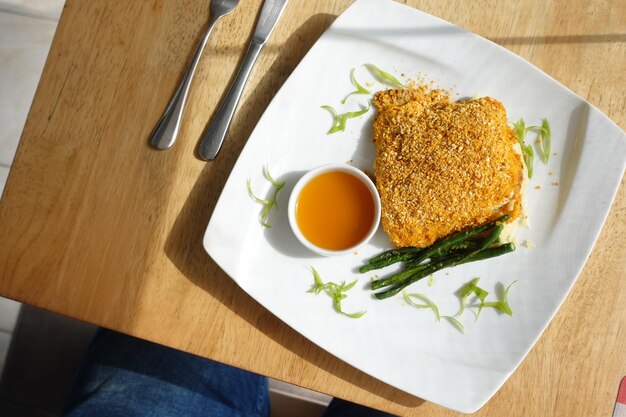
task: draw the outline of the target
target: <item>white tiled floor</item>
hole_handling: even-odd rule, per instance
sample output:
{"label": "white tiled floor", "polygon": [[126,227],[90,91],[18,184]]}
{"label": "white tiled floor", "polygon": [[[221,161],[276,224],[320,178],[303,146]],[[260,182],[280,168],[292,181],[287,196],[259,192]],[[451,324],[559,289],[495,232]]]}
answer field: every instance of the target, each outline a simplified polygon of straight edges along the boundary
{"label": "white tiled floor", "polygon": [[26,16],[0,12],[0,150],[0,165],[6,167],[10,166],[39,80],[56,27],[56,23]]}
{"label": "white tiled floor", "polygon": [[0,12],[8,12],[12,14],[20,14],[40,18],[38,19],[49,20],[57,23],[66,0],[0,0]]}
{"label": "white tiled floor", "polygon": [[[40,77],[65,0],[0,0],[0,197],[3,191],[24,124]],[[1,374],[21,305],[14,301],[0,298],[0,374]]]}

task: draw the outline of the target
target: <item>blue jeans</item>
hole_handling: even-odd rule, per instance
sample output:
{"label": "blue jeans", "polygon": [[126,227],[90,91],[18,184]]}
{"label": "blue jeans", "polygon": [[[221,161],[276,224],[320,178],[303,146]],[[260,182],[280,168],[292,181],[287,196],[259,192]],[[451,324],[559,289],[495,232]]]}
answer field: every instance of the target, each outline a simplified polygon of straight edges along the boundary
{"label": "blue jeans", "polygon": [[[268,417],[270,407],[267,378],[159,345],[106,330],[100,330],[88,350],[67,403],[66,417],[169,417],[173,416],[202,417]],[[391,415],[334,398],[322,417],[382,417]]]}

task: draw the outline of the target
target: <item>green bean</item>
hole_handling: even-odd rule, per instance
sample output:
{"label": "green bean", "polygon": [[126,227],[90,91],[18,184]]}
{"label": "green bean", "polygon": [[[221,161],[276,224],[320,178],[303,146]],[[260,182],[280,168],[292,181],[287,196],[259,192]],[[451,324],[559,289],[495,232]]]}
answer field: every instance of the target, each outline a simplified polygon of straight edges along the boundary
{"label": "green bean", "polygon": [[369,259],[367,264],[360,267],[358,272],[363,273],[388,266],[398,262],[409,261],[411,267],[420,264],[425,260],[431,258],[439,258],[448,256],[450,249],[459,249],[465,247],[470,247],[474,244],[469,239],[486,231],[497,225],[501,225],[505,221],[509,219],[510,215],[504,215],[494,221],[484,225],[478,226],[439,241],[426,248],[406,247],[388,250],[381,253]]}
{"label": "green bean", "polygon": [[420,265],[416,265],[410,268],[405,269],[388,277],[372,281],[371,285],[371,289],[374,290],[382,288],[402,281],[415,273],[428,267],[428,264],[424,264]]}
{"label": "green bean", "polygon": [[380,269],[398,262],[407,261],[414,257],[414,253],[404,252],[405,253],[400,253],[381,259],[374,263],[369,263],[360,267],[359,270],[360,273],[364,273],[371,270]]}
{"label": "green bean", "polygon": [[[420,264],[413,261],[423,249],[409,247],[387,251],[390,252],[394,251],[396,252],[385,258],[380,258],[375,262],[364,265],[359,268],[359,273],[364,273],[376,269],[380,269],[398,262],[408,262],[406,269],[414,267]],[[457,254],[464,253],[469,254],[478,247],[480,246],[479,242],[460,242],[446,250],[442,250],[432,257],[435,258],[444,258],[452,254]],[[408,249],[413,249],[413,251],[409,251]]]}
{"label": "green bean", "polygon": [[[430,258],[430,262],[439,261],[454,255],[461,255],[463,254],[467,256],[476,251],[480,247],[482,246],[482,240],[469,240],[464,242],[460,242],[446,249],[443,249],[433,254]],[[418,265],[423,264],[424,261],[417,262],[413,260],[407,262],[405,269],[408,269]],[[417,257],[413,259],[419,260]]]}
{"label": "green bean", "polygon": [[425,268],[415,271],[407,277],[401,282],[384,291],[380,292],[374,294],[377,299],[384,299],[393,296],[409,285],[439,270],[446,268],[499,256],[514,251],[516,246],[512,243],[508,243],[498,246],[484,249],[466,256],[459,255],[430,264]]}
{"label": "green bean", "polygon": [[501,245],[493,247],[487,248],[477,253],[472,254],[459,263],[459,265],[465,263],[473,262],[487,259],[503,255],[514,251],[515,247],[514,243],[506,243]]}
{"label": "green bean", "polygon": [[370,264],[374,264],[386,259],[392,257],[402,254],[407,253],[415,254],[423,250],[422,248],[410,247],[403,247],[401,248],[391,249],[383,252],[376,256],[369,259],[368,262]]}
{"label": "green bean", "polygon": [[[408,262],[403,270],[384,278],[372,281],[370,289],[374,290],[389,287],[388,289],[375,294],[376,298],[381,299],[387,298],[396,294],[407,286],[439,270],[469,262],[475,261],[501,255],[515,249],[513,244],[508,244],[492,247],[498,240],[503,228],[503,223],[511,217],[508,215],[503,215],[494,221],[467,230],[441,240],[424,249],[409,247],[388,250],[376,256],[369,259],[367,264],[360,267],[359,272],[363,273],[375,269],[379,269],[398,262]],[[486,237],[476,239],[475,237],[489,231]]]}
{"label": "green bean", "polygon": [[462,259],[471,255],[479,248],[482,246],[482,242],[462,242],[451,247],[446,251],[437,252],[437,257],[433,256],[430,263],[418,263],[412,262],[408,263],[405,269],[390,276],[376,280],[371,282],[371,290],[379,289],[400,282],[409,276],[429,266],[434,262],[438,262],[446,260],[451,257]]}
{"label": "green bean", "polygon": [[447,249],[454,245],[465,241],[472,237],[480,234],[504,222],[510,218],[510,216],[506,214],[491,222],[469,229],[464,232],[458,233],[442,240],[441,240],[430,246],[416,258],[412,262],[420,263],[437,253]]}
{"label": "green bean", "polygon": [[505,226],[501,223],[493,227],[493,228],[489,234],[485,239],[481,241],[479,246],[474,250],[469,253],[464,259],[487,248],[493,244],[497,242],[504,227]]}
{"label": "green bean", "polygon": [[384,291],[373,294],[378,299],[383,299],[388,298],[398,293],[409,285],[414,283],[430,275],[439,270],[449,267],[455,266],[457,262],[463,259],[463,255],[458,255],[453,257],[436,262],[427,264],[426,267],[418,270],[408,270],[404,272],[410,272],[406,278],[392,286],[388,289]]}

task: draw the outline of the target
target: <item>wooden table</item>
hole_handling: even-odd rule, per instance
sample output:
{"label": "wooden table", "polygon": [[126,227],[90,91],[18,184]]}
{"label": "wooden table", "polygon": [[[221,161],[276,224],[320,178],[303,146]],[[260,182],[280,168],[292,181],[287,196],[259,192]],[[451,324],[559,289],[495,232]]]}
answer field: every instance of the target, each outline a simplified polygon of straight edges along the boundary
{"label": "wooden table", "polygon": [[[202,248],[201,238],[222,187],[244,143],[275,93],[304,55],[349,1],[292,0],[255,67],[221,156],[210,164],[193,157],[198,138],[222,97],[249,40],[260,2],[247,0],[217,26],[199,68],[180,137],[172,150],[155,152],[148,145],[148,135],[164,109],[208,20],[208,0],[114,0],[102,1],[68,0],[27,122],[0,208],[0,295],[329,394],[401,415],[422,416],[449,416],[457,414],[403,393],[339,361],[290,329],[241,291],[212,261]],[[594,251],[566,302],[526,360],[478,415],[491,416],[610,416],[620,378],[626,374],[626,225],[626,190],[622,185]],[[528,60],[607,113],[621,127],[626,129],[626,2],[619,0],[498,1],[480,0],[472,2],[417,0],[406,3],[495,41]]]}

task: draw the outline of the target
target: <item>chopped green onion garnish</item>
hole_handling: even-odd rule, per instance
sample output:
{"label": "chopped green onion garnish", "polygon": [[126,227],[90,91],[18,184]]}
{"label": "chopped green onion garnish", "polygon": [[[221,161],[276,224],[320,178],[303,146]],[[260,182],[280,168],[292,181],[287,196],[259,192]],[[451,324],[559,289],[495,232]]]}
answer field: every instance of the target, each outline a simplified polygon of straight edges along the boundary
{"label": "chopped green onion garnish", "polygon": [[548,163],[551,150],[551,129],[547,118],[543,118],[541,126],[530,126],[526,127],[524,120],[521,118],[517,123],[513,123],[513,127],[521,147],[524,160],[527,166],[528,173],[528,177],[532,179],[533,169],[534,152],[531,145],[525,143],[524,140],[527,132],[534,129],[539,131],[539,150],[540,158],[544,164]]}
{"label": "chopped green onion garnish", "polygon": [[[440,321],[440,316],[438,308],[434,302],[426,296],[422,294],[416,293],[410,294],[403,290],[402,294],[405,301],[410,305],[414,307],[423,309],[428,308],[432,309],[435,314],[437,321]],[[414,298],[424,302],[426,304],[419,304],[414,302],[412,298]]]}
{"label": "chopped green onion garnish", "polygon": [[476,277],[457,292],[457,294],[460,298],[461,305],[459,311],[452,317],[456,318],[461,316],[465,310],[467,304],[467,300],[470,295],[473,294],[483,303],[485,299],[489,293],[487,291],[476,285],[480,278]]}
{"label": "chopped green onion garnish", "polygon": [[447,320],[455,327],[460,331],[463,333],[465,333],[464,327],[462,323],[458,320],[457,321],[456,316],[442,316],[442,318],[444,318]]}
{"label": "chopped green onion garnish", "polygon": [[532,178],[533,174],[534,162],[534,152],[532,147],[533,146],[522,143],[520,143],[522,150],[522,152],[526,166],[527,166],[528,178]]}
{"label": "chopped green onion garnish", "polygon": [[272,177],[268,169],[266,164],[263,168],[263,172],[265,177],[271,184],[280,189],[281,188],[285,185],[285,182],[282,182],[278,181]]}
{"label": "chopped green onion garnish", "polygon": [[[459,319],[464,312],[468,303],[468,298],[474,294],[480,302],[480,304],[472,304],[471,307],[478,307],[478,311],[475,315],[477,320],[481,310],[485,307],[496,309],[508,315],[513,315],[508,302],[508,293],[510,288],[516,281],[512,283],[505,289],[501,300],[494,302],[484,302],[489,293],[477,285],[480,278],[475,278],[456,292],[460,299],[461,305],[459,310],[454,316],[444,315],[440,315],[437,305],[425,295],[416,293],[410,294],[405,291],[402,292],[403,298],[408,304],[414,307],[424,309],[432,309],[438,321],[445,319],[456,328],[463,333],[465,333],[465,328]],[[422,301],[424,304],[415,302],[414,300]]]}
{"label": "chopped green onion garnish", "polygon": [[247,191],[252,200],[264,206],[259,215],[259,222],[264,227],[272,227],[267,221],[270,212],[273,207],[278,208],[277,199],[278,192],[284,187],[285,183],[275,180],[270,174],[267,166],[263,166],[264,177],[271,183],[274,188],[273,194],[271,199],[261,199],[254,194],[251,187],[251,180],[247,178]]}
{"label": "chopped green onion garnish", "polygon": [[392,75],[380,69],[374,65],[369,63],[364,65],[371,73],[371,74],[381,82],[392,86],[398,88],[404,88],[405,86],[396,78]]}
{"label": "chopped green onion garnish", "polygon": [[366,108],[356,111],[339,114],[336,111],[333,107],[326,105],[320,107],[331,112],[333,119],[333,124],[331,128],[327,133],[330,134],[340,131],[344,131],[347,119],[358,117],[368,112],[370,108],[370,104],[369,101]]}
{"label": "chopped green onion garnish", "polygon": [[355,69],[353,68],[350,74],[350,79],[353,84],[357,89],[354,91],[348,94],[340,103],[345,104],[346,100],[352,95],[365,94],[370,94],[370,91],[361,85],[359,84],[354,75]]}
{"label": "chopped green onion garnish", "polygon": [[370,108],[370,103],[368,100],[367,107],[357,111],[349,112],[343,114],[342,117],[345,117],[346,119],[358,117],[368,112]]}
{"label": "chopped green onion garnish", "polygon": [[311,267],[314,279],[314,285],[306,292],[318,294],[323,291],[324,291],[332,298],[335,311],[350,318],[360,318],[367,312],[365,311],[354,313],[347,313],[342,310],[341,301],[347,297],[346,292],[354,287],[359,280],[355,280],[348,284],[343,280],[340,285],[333,282],[324,283],[316,269]]}
{"label": "chopped green onion garnish", "polygon": [[463,298],[467,299],[468,296],[473,293],[479,298],[482,303],[489,293],[487,291],[476,285],[480,278],[476,277],[471,281],[459,290],[458,294],[463,300]]}
{"label": "chopped green onion garnish", "polygon": [[461,316],[464,312],[467,305],[467,298],[465,297],[461,297],[460,300],[460,306],[459,311],[452,317],[456,318]]}
{"label": "chopped green onion garnish", "polygon": [[504,291],[503,296],[501,301],[481,303],[480,308],[487,307],[496,309],[512,317],[512,311],[509,305],[508,300],[508,294],[510,287],[518,281],[513,281]]}
{"label": "chopped green onion garnish", "polygon": [[516,134],[519,143],[521,147],[523,157],[527,168],[528,178],[532,178],[533,172],[534,153],[533,149],[531,145],[525,144],[524,140],[527,132],[534,127],[525,127],[525,122],[521,117],[518,122],[513,124],[513,128]]}
{"label": "chopped green onion garnish", "polygon": [[548,162],[551,150],[551,130],[550,125],[546,117],[542,120],[542,124],[540,128],[540,140],[539,145],[541,161],[545,164],[549,163]]}
{"label": "chopped green onion garnish", "polygon": [[514,123],[513,124],[513,128],[518,139],[518,141],[523,142],[526,135],[527,131],[523,118],[520,118],[518,122]]}
{"label": "chopped green onion garnish", "polygon": [[333,124],[331,128],[327,133],[329,134],[332,133],[332,130],[335,129],[338,123],[340,118],[337,112],[332,106],[326,105],[322,105],[321,108],[329,111],[331,114],[333,118]]}
{"label": "chopped green onion garnish", "polygon": [[271,204],[272,203],[268,200],[261,199],[255,196],[251,188],[251,181],[248,177],[247,182],[247,188],[249,196],[256,202],[260,204],[265,205]]}
{"label": "chopped green onion garnish", "polygon": [[311,267],[311,268],[314,278],[315,285],[307,292],[313,292],[317,294],[319,294],[322,289],[324,288],[324,284],[319,274],[315,268]]}

